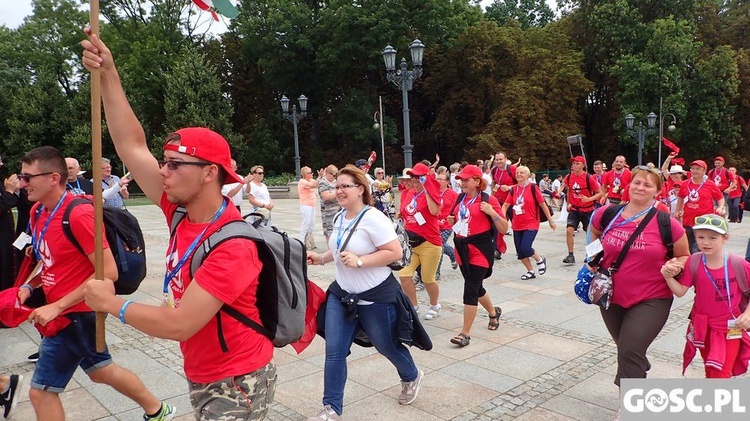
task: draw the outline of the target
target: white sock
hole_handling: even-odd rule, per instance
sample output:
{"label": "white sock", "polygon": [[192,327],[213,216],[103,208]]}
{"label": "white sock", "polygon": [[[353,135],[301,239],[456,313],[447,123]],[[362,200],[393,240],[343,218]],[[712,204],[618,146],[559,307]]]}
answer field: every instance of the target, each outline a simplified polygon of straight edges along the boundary
{"label": "white sock", "polygon": [[441,305],[442,304],[438,303],[437,304],[433,306],[434,305],[429,306],[432,307],[430,308],[437,311],[441,309]]}

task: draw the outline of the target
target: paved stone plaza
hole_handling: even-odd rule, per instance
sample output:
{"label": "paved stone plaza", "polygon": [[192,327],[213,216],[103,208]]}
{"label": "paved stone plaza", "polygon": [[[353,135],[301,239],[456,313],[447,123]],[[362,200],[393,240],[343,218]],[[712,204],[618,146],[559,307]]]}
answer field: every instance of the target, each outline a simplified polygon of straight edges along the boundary
{"label": "paved stone plaza", "polygon": [[[402,406],[396,401],[401,388],[395,369],[372,349],[353,346],[350,358],[343,418],[353,420],[613,420],[618,406],[618,389],[613,383],[617,353],[595,306],[581,304],[571,290],[580,263],[568,267],[560,262],[566,256],[564,226],[554,232],[544,223],[534,246],[548,261],[548,273],[533,280],[520,281],[525,269],[515,260],[512,243],[504,259],[496,263],[494,275],[484,283],[494,301],[504,309],[499,331],[487,331],[487,313],[480,309],[469,347],[458,348],[448,340],[461,330],[462,279],[458,270],[452,270],[448,259],[443,260],[441,288],[442,310],[438,319],[423,322],[435,343],[432,351],[411,350],[419,367],[426,372],[419,398],[410,406]],[[116,362],[138,373],[154,395],[178,406],[179,420],[193,420],[179,348],[175,342],[150,338],[110,317],[107,323],[107,341]],[[323,388],[324,342],[319,336],[300,356],[290,347],[276,350],[279,380],[269,420],[301,420],[319,411]],[[94,384],[79,370],[62,397],[68,420],[140,420],[143,412],[136,405],[107,386]],[[692,293],[675,301],[670,319],[650,350],[651,377],[680,377],[684,334],[692,298]],[[27,380],[14,420],[33,420],[35,415],[28,399],[28,382],[35,367],[25,359],[36,350],[40,339],[34,328],[26,324],[23,328],[0,331],[0,373],[23,373]],[[148,244],[149,276],[132,300],[159,303],[168,231],[161,213],[154,205],[129,208],[139,219]],[[274,225],[296,237],[299,229],[299,210],[297,200],[277,200],[273,215]],[[750,230],[746,225],[732,224],[728,250],[743,255]],[[310,278],[324,288],[333,280],[333,265],[310,267]],[[583,259],[584,232],[576,236],[577,260]],[[319,217],[316,213],[316,245],[324,246]],[[688,371],[688,377],[702,377],[701,365],[695,362]],[[426,292],[420,292],[420,301],[427,303]]]}

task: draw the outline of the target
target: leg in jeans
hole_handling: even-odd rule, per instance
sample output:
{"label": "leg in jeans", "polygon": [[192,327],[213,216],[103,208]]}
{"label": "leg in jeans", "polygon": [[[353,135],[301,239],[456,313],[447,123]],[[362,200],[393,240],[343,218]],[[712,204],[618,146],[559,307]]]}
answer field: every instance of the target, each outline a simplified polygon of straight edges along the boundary
{"label": "leg in jeans", "polygon": [[413,382],[418,377],[418,370],[408,349],[399,340],[397,333],[397,312],[395,303],[375,303],[371,305],[363,305],[358,307],[358,318],[361,325],[378,352],[387,358],[396,368],[402,382]]}
{"label": "leg in jeans", "polygon": [[518,258],[522,263],[528,272],[534,272],[530,260],[532,256],[536,261],[540,261],[541,259],[533,248],[533,243],[538,232],[537,230],[523,230],[521,231],[514,231],[514,243],[516,247]]}
{"label": "leg in jeans", "polygon": [[662,329],[667,320],[673,298],[649,300],[639,303],[629,308],[624,308],[616,304],[611,304],[609,310],[600,309],[604,322],[618,349],[618,370],[614,383],[619,386],[621,378],[646,378],[646,374],[650,367],[646,354],[648,348]]}
{"label": "leg in jeans", "polygon": [[442,239],[442,252],[438,266],[436,277],[439,278],[441,277],[440,271],[444,254],[450,257],[451,262],[455,262],[455,257],[454,248],[448,244],[448,240],[453,230],[441,230],[440,232]]}
{"label": "leg in jeans", "polygon": [[729,199],[728,205],[729,207],[729,220],[732,222],[738,222],[739,218],[739,203],[740,199],[738,196],[737,198],[733,198]]}
{"label": "leg in jeans", "polygon": [[347,368],[346,359],[353,341],[355,332],[359,326],[359,321],[355,320],[346,320],[344,313],[344,308],[339,299],[333,295],[329,295],[326,304],[326,325],[333,328],[326,329],[324,379],[323,405],[329,405],[337,414],[341,415],[343,408],[343,402],[344,390],[347,377]]}

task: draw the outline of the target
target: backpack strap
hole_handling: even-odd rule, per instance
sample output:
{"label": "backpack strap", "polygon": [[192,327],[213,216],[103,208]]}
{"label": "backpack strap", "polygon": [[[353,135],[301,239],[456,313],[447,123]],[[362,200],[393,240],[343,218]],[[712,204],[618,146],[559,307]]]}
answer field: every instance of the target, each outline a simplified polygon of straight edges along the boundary
{"label": "backpack strap", "polygon": [[699,252],[691,255],[690,260],[689,269],[691,276],[692,279],[695,279],[697,275],[697,270],[703,255],[703,252]]}
{"label": "backpack strap", "polygon": [[601,222],[602,230],[610,223],[615,216],[626,204],[619,204],[617,205],[611,205],[604,210],[602,214]]}
{"label": "backpack strap", "polygon": [[659,226],[660,235],[663,243],[666,247],[667,251],[666,255],[668,259],[674,258],[674,244],[671,227],[671,216],[667,213],[662,211],[658,211],[657,218]]}
{"label": "backpack strap", "polygon": [[178,206],[174,211],[170,225],[170,236],[173,236],[175,234],[177,227],[182,220],[187,216],[187,212],[186,208],[182,206]]}
{"label": "backpack strap", "polygon": [[349,242],[353,234],[353,233],[363,218],[365,214],[371,207],[368,207],[359,216],[350,230],[344,242],[341,246],[339,250],[340,251],[346,250],[345,249]]}
{"label": "backpack strap", "polygon": [[70,226],[70,218],[73,208],[80,204],[85,203],[93,204],[91,201],[83,197],[79,197],[72,200],[68,205],[63,214],[62,221],[62,229],[65,236],[75,247],[82,255],[87,255],[78,241],[75,237]]}
{"label": "backpack strap", "polygon": [[749,290],[747,275],[744,266],[744,260],[742,257],[729,253],[729,261],[736,277],[740,289],[744,295],[750,294],[750,288]]}
{"label": "backpack strap", "polygon": [[611,274],[614,274],[620,267],[629,251],[630,248],[636,239],[643,231],[655,214],[659,212],[656,208],[651,208],[651,210],[649,211],[635,230],[625,243],[616,261],[610,266],[609,270]]}
{"label": "backpack strap", "polygon": [[453,206],[449,214],[449,215],[453,215],[457,206],[465,199],[466,195],[466,193],[465,192],[461,192],[458,196],[454,202]]}

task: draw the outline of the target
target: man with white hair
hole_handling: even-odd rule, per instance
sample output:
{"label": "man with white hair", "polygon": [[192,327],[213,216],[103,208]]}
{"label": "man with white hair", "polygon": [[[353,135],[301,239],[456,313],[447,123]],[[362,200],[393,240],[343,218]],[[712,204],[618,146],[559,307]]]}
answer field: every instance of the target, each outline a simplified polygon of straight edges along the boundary
{"label": "man with white hair", "polygon": [[79,176],[83,173],[77,159],[70,157],[66,157],[65,160],[68,172],[67,179],[66,190],[77,196],[84,195],[93,195],[93,183],[90,181]]}

